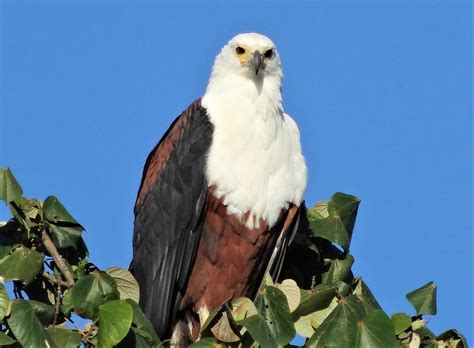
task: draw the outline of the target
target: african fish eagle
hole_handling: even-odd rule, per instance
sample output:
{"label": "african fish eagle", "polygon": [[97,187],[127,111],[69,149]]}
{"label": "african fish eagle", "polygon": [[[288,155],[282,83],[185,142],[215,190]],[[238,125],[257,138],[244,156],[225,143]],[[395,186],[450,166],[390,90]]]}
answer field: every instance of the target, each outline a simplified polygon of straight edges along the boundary
{"label": "african fish eagle", "polygon": [[147,158],[134,210],[135,216],[131,270],[140,285],[140,305],[161,338],[170,338],[173,345],[184,345],[199,338],[200,327],[213,309],[232,298],[243,296],[252,298],[256,295],[266,271],[278,272],[291,234],[294,228],[306,185],[307,168],[301,150],[299,131],[295,122],[283,109],[281,93],[282,71],[280,58],[274,44],[268,37],[254,33],[236,35],[222,49],[215,59],[207,89],[203,97],[194,102],[175,120]]}

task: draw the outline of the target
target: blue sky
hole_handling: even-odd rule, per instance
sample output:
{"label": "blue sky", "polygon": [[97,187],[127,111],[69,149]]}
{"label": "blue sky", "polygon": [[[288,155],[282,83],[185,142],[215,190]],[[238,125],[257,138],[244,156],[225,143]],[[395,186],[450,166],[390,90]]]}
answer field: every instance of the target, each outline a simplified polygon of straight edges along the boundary
{"label": "blue sky", "polygon": [[[310,174],[306,197],[309,206],[340,191],[357,195],[362,200],[351,250],[356,259],[355,274],[362,275],[387,313],[403,311],[414,314],[404,294],[432,280],[438,285],[438,315],[431,318],[429,326],[437,333],[450,328],[460,328],[472,344],[472,135],[471,6],[469,2],[398,1],[273,3],[228,2],[170,3],[103,0],[82,2],[1,2],[0,89],[0,166],[10,166],[28,196],[42,198],[54,193],[88,230],[85,236],[93,261],[103,268],[114,265],[128,267],[131,256],[132,210],[145,158],[172,120],[192,101],[203,94],[214,57],[229,38],[240,32],[257,31],[271,36],[280,51],[285,73],[283,92],[285,108],[299,124]],[[8,217],[2,206],[0,220]]]}

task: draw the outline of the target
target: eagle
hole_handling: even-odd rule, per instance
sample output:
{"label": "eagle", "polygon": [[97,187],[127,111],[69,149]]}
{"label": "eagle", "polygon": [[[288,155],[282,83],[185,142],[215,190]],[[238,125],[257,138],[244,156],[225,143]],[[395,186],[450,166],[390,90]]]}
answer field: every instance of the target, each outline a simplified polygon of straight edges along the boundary
{"label": "eagle", "polygon": [[277,276],[300,213],[307,179],[307,169],[301,147],[299,130],[294,120],[284,112],[281,93],[283,76],[280,57],[274,43],[266,36],[255,33],[244,33],[233,37],[216,56],[205,94],[193,103],[177,117],[147,157],[134,209],[133,256],[130,269],[140,285],[140,306],[150,320],[161,339],[170,339],[172,345],[183,346],[199,339],[201,325],[213,310],[230,299],[243,296],[253,298],[259,290],[266,272]]}

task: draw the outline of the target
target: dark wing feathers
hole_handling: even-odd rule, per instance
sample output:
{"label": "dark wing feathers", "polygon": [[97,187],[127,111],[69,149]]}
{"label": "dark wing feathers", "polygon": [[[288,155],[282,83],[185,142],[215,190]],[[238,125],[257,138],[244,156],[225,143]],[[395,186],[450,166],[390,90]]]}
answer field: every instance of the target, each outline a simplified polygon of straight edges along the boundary
{"label": "dark wing feathers", "polygon": [[199,100],[194,103],[177,118],[150,154],[146,162],[135,208],[135,218],[133,252],[131,270],[140,284],[140,305],[153,324],[160,337],[168,334],[177,311],[194,259],[202,227],[203,211],[207,189],[207,185],[204,170],[206,155],[211,142],[213,128]]}

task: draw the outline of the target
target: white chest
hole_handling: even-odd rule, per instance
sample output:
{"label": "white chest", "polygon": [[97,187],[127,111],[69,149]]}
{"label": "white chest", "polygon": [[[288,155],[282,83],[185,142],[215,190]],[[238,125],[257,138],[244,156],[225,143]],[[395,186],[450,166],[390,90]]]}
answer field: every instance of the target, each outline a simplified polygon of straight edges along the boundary
{"label": "white chest", "polygon": [[306,185],[306,164],[302,155],[298,128],[292,119],[266,101],[252,103],[251,100],[231,98],[223,102],[222,95],[218,102],[211,97],[204,96],[202,103],[206,108],[214,127],[213,139],[208,156],[206,172],[209,185],[216,185],[218,197],[223,197],[229,214],[234,214],[241,218],[247,212],[252,212],[245,223],[250,229],[258,223],[262,217],[271,227],[276,223],[282,209],[288,207],[288,203],[301,204]]}

